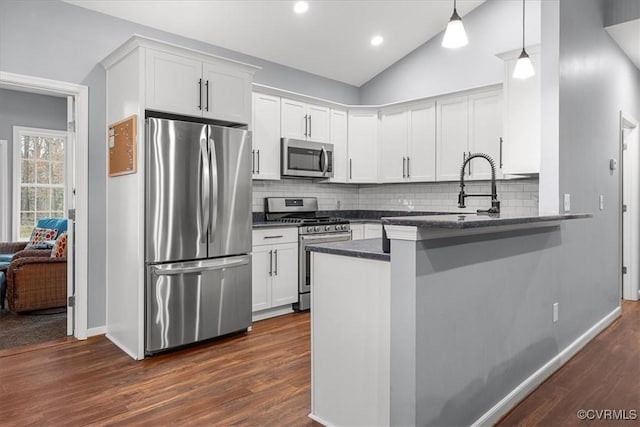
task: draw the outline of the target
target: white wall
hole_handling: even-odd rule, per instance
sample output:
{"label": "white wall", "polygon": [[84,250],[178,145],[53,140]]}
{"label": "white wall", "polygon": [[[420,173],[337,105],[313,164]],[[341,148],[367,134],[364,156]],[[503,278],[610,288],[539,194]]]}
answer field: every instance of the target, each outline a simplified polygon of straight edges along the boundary
{"label": "white wall", "polygon": [[[463,21],[470,43],[461,49],[444,49],[441,45],[441,34],[433,38],[372,79],[361,87],[360,99],[362,104],[377,104],[431,96],[503,82],[504,63],[496,54],[522,47],[522,2],[513,0],[489,0],[465,16]],[[540,0],[528,0],[526,4],[526,44],[531,45],[540,43]]]}
{"label": "white wall", "polygon": [[[318,197],[319,210],[352,210],[356,209],[373,210],[428,211],[458,211],[457,200],[460,185],[455,182],[429,183],[408,183],[364,185],[325,184],[310,181],[287,179],[279,181],[253,181],[253,212],[260,212],[264,211],[264,198],[292,196],[309,197]],[[520,180],[498,181],[497,186],[499,199],[501,203],[501,211],[507,214],[522,215],[534,215],[538,213],[538,179],[521,179]],[[466,191],[470,193],[486,193],[489,189],[489,181],[482,182],[466,182]],[[487,198],[468,198],[467,203],[469,209],[485,209],[491,206]]]}

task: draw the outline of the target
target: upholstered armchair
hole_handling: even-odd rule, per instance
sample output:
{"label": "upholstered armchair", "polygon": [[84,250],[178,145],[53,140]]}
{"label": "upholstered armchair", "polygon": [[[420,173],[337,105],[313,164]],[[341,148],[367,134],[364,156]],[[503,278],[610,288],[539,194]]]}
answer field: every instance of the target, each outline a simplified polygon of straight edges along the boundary
{"label": "upholstered armchair", "polygon": [[9,310],[13,312],[21,312],[48,308],[63,307],[67,305],[67,257],[61,257],[55,258],[51,257],[51,250],[22,250],[14,255],[6,273],[7,285],[7,298]]}

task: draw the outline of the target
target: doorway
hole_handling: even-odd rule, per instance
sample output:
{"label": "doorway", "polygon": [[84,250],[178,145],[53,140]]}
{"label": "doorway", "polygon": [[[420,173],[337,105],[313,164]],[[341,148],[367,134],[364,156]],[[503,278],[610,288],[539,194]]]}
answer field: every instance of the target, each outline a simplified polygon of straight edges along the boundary
{"label": "doorway", "polygon": [[87,288],[88,202],[88,87],[81,85],[0,71],[0,88],[66,98],[67,112],[67,121],[66,142],[68,153],[67,158],[69,166],[65,174],[68,196],[65,202],[67,210],[64,215],[69,217],[68,232],[67,294],[69,298],[67,312],[67,334],[80,339],[87,339]]}
{"label": "doorway", "polygon": [[638,300],[640,289],[640,166],[640,129],[637,121],[629,115],[621,111],[620,116],[620,139],[622,163],[622,205],[621,209],[622,221],[622,231],[621,235],[622,249],[622,298],[628,300]]}

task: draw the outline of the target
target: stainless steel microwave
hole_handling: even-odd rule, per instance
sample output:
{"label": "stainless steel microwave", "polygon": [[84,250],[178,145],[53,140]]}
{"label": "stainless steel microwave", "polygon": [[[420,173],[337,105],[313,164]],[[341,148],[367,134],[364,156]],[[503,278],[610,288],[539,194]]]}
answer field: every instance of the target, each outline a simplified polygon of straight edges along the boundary
{"label": "stainless steel microwave", "polygon": [[313,178],[329,178],[334,176],[333,159],[333,144],[316,142],[286,138],[281,138],[281,176],[286,177]]}

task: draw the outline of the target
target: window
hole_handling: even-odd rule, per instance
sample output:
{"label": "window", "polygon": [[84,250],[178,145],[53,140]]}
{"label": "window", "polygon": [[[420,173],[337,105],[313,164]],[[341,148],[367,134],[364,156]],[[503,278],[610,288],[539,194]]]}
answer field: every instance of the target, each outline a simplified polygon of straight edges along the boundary
{"label": "window", "polygon": [[51,130],[19,127],[14,127],[13,155],[14,159],[13,182],[13,190],[14,194],[13,205],[14,215],[13,230],[16,240],[27,240],[39,219],[50,217],[65,217],[65,155],[67,132]]}

